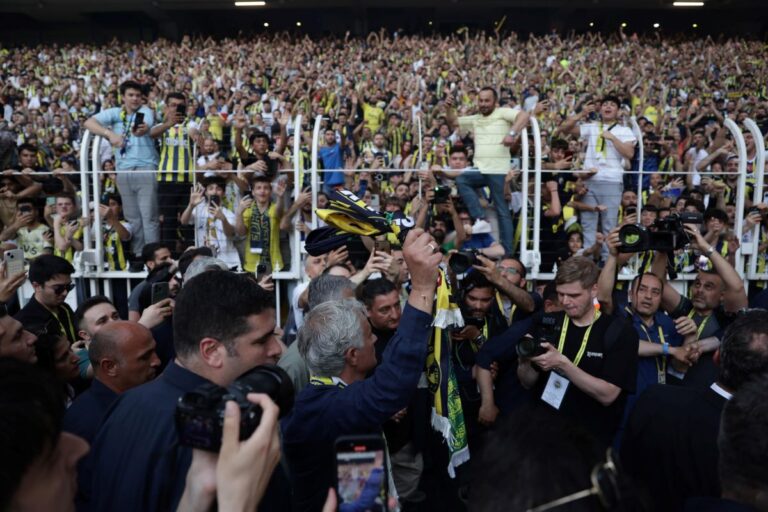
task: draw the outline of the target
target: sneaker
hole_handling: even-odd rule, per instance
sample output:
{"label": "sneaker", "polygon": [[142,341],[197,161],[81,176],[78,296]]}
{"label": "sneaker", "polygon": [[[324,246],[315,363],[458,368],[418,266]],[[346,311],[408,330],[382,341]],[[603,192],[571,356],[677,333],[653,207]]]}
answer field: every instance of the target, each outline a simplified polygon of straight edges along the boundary
{"label": "sneaker", "polygon": [[472,227],[472,234],[476,234],[491,233],[491,225],[485,220],[479,217],[475,222]]}

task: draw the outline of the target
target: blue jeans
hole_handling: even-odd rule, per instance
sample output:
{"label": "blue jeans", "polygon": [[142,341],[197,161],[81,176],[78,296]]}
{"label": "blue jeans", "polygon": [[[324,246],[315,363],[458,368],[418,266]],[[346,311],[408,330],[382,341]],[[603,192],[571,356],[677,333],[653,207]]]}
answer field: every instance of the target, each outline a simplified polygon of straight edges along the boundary
{"label": "blue jeans", "polygon": [[472,218],[485,218],[485,214],[477,196],[476,189],[488,186],[491,193],[491,199],[496,210],[498,219],[500,235],[500,242],[508,255],[512,253],[514,229],[512,217],[504,196],[504,188],[505,174],[482,174],[479,170],[471,169],[463,172],[456,180],[458,190]]}

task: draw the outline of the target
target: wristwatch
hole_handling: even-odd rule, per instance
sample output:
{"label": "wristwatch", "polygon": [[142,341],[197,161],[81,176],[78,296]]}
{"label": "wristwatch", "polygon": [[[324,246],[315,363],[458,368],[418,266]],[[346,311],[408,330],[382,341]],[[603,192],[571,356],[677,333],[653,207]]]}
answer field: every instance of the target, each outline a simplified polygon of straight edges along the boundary
{"label": "wristwatch", "polygon": [[709,258],[715,251],[715,247],[710,245],[708,249],[705,252],[706,256]]}
{"label": "wristwatch", "polygon": [[517,137],[518,134],[516,130],[515,131],[514,129],[509,131],[508,135],[512,137]]}

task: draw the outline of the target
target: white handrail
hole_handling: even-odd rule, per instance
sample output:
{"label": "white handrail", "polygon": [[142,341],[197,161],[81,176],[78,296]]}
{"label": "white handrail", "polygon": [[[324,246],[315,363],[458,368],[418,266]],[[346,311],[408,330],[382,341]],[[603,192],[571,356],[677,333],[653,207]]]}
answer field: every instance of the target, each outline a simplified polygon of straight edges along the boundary
{"label": "white handrail", "polygon": [[[540,234],[541,227],[540,225],[541,201],[541,171],[542,173],[541,140],[540,129],[538,121],[535,117],[530,117],[530,122],[532,129],[534,145],[534,206],[533,249],[535,257],[533,268],[534,275],[539,273],[541,261]],[[526,147],[525,155],[526,161],[528,157]]]}
{"label": "white handrail", "polygon": [[[743,125],[752,134],[756,148],[756,156],[753,169],[755,177],[755,185],[753,193],[753,204],[757,204],[763,202],[763,195],[766,152],[765,144],[763,135],[757,124],[750,118],[744,120]],[[759,224],[753,228],[753,234],[751,242],[752,246],[751,256],[747,273],[748,279],[760,279],[757,270],[757,264],[758,258],[765,257],[759,251],[761,230],[762,226]],[[761,275],[765,277],[766,273]]]}
{"label": "white handrail", "polygon": [[521,261],[525,267],[530,268],[539,266],[535,261],[536,257],[535,253],[528,249],[528,231],[527,227],[528,221],[528,177],[529,167],[528,156],[529,148],[527,127],[521,131],[521,170],[522,180],[521,189],[522,205],[520,219],[521,232],[520,241],[520,248],[519,252]]}
{"label": "white handrail", "polygon": [[318,163],[319,141],[319,132],[322,120],[322,116],[317,116],[314,123],[312,140],[311,163],[311,171],[312,207],[312,225],[319,228],[318,217],[316,213],[317,207],[318,183]]}
{"label": "white handrail", "polygon": [[638,124],[635,116],[631,116],[630,121],[631,129],[637,140],[638,154],[638,162],[637,205],[638,218],[643,205],[643,179],[644,151],[643,134]]}
{"label": "white handrail", "polygon": [[[92,153],[92,164],[91,169],[93,184],[93,195],[94,213],[93,236],[95,244],[95,252],[94,259],[96,263],[96,269],[97,273],[104,270],[103,266],[104,252],[103,248],[102,227],[101,229],[102,220],[98,210],[100,203],[100,178],[99,173],[101,169],[99,151],[102,138],[99,136],[94,137],[94,145]],[[81,190],[87,190],[87,180],[81,184]],[[85,229],[86,233],[91,229]],[[86,242],[86,247],[90,247]],[[88,214],[87,210],[84,215]]]}
{"label": "white handrail", "polygon": [[[300,265],[301,267],[301,235],[298,230],[294,229],[290,241],[292,246],[290,271],[286,271],[272,272],[273,279],[299,279],[301,276]],[[301,169],[300,170],[301,163],[299,158],[301,143],[301,132],[294,130],[293,156],[294,190],[293,196],[295,202],[302,190],[302,184],[300,179]],[[297,115],[293,126],[301,126],[302,115]],[[297,214],[301,215],[300,210]]]}
{"label": "white handrail", "polygon": [[[736,195],[735,225],[734,228],[736,233],[740,234],[742,231],[744,216],[744,202],[745,204],[744,192],[746,188],[746,145],[741,130],[735,122],[728,117],[725,121],[725,126],[731,133],[736,144],[737,153],[739,160],[738,171],[739,175],[738,190],[741,192]],[[740,243],[735,256],[734,266],[736,270],[743,279],[744,276],[744,257],[742,245]],[[747,289],[749,283],[745,280],[745,289]]]}

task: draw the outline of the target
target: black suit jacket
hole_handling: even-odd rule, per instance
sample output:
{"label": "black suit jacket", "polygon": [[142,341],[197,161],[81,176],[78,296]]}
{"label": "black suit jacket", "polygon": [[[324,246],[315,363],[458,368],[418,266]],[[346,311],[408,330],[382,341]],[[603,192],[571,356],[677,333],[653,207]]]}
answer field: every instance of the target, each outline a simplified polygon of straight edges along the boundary
{"label": "black suit jacket", "polygon": [[704,496],[719,497],[720,493],[717,465],[718,460],[717,443],[721,412],[727,400],[711,389],[696,389],[665,385],[655,385],[648,388],[639,398],[629,419],[622,444],[622,461],[627,472],[646,486],[651,498],[655,503],[654,510],[678,512],[683,509],[686,499],[693,496]]}

